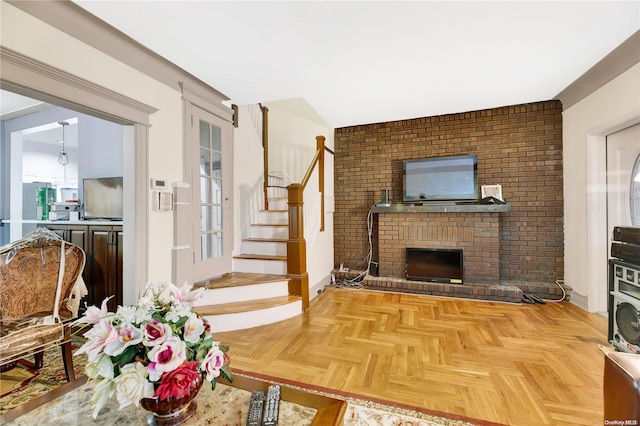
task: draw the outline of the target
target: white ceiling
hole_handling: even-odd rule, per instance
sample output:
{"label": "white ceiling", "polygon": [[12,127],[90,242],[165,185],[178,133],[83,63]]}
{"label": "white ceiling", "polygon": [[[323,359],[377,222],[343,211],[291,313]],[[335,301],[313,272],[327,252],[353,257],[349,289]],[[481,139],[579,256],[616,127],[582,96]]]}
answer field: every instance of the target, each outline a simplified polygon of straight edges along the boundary
{"label": "white ceiling", "polygon": [[240,105],[300,97],[307,101],[332,127],[337,127],[468,111],[551,99],[640,28],[640,2],[545,1],[521,2],[448,1],[376,2],[350,1],[319,2],[301,1],[278,2],[266,1],[91,1],[75,0],[77,4],[230,97],[232,102]]}
{"label": "white ceiling", "polygon": [[[5,90],[0,90],[0,120],[7,120],[54,107],[53,106],[35,99],[16,94]],[[63,137],[62,125],[57,122],[42,123],[36,127],[31,128],[21,131],[23,138],[23,142],[31,142],[40,143],[62,147],[61,141]],[[64,130],[65,148],[73,149],[77,149],[78,145],[78,117],[70,117],[64,120],[68,123]]]}
{"label": "white ceiling", "polygon": [[468,111],[551,99],[640,28],[640,1],[585,1],[487,2],[437,1],[385,2],[344,1],[324,2],[298,1],[281,2],[261,1],[91,1],[77,0],[77,4],[230,97],[232,102],[240,105],[302,97],[333,127],[339,127]]}

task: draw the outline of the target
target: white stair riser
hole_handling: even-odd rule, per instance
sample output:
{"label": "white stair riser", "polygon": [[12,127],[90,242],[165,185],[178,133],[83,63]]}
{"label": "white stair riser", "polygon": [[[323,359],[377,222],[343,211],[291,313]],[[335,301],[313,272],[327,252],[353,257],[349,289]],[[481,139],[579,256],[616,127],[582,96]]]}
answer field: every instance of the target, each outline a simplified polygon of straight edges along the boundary
{"label": "white stair riser", "polygon": [[268,203],[269,207],[269,209],[278,210],[288,210],[288,202],[287,198],[276,198],[274,199],[269,199]]}
{"label": "white stair riser", "polygon": [[258,217],[258,224],[288,224],[288,211],[270,210],[266,211],[264,210],[259,212]]}
{"label": "white stair riser", "polygon": [[252,225],[250,228],[250,237],[253,238],[281,239],[288,239],[288,226],[277,226],[261,225],[263,226]]}
{"label": "white stair riser", "polygon": [[241,254],[252,254],[276,256],[286,256],[286,242],[258,241],[254,241],[244,240],[241,245]]}
{"label": "white stair riser", "polygon": [[246,329],[274,323],[301,315],[302,313],[302,301],[297,301],[291,303],[259,310],[230,314],[215,315],[205,316],[209,322],[213,334],[222,332]]}
{"label": "white stair riser", "polygon": [[201,306],[240,302],[249,300],[264,299],[288,295],[288,281],[278,281],[244,286],[219,288],[206,290],[203,298],[193,303],[194,306]]}
{"label": "white stair riser", "polygon": [[288,190],[286,188],[276,187],[267,187],[267,197],[268,199],[277,198],[287,198],[288,194]]}
{"label": "white stair riser", "polygon": [[[233,268],[234,272],[258,273],[280,275],[286,275],[286,261],[251,259],[236,259],[233,260]],[[252,300],[254,297],[247,297],[247,300]]]}
{"label": "white stair riser", "polygon": [[285,182],[283,177],[276,176],[272,175],[268,175],[268,186],[276,186],[283,187],[285,186]]}

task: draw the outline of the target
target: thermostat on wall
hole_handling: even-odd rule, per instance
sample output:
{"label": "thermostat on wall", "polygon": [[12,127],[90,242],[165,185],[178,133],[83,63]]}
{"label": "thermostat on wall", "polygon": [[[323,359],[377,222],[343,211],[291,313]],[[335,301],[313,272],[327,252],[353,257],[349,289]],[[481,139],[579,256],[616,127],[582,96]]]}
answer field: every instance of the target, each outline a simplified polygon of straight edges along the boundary
{"label": "thermostat on wall", "polygon": [[151,189],[155,190],[160,191],[166,190],[168,185],[166,180],[154,179],[152,177],[151,182]]}

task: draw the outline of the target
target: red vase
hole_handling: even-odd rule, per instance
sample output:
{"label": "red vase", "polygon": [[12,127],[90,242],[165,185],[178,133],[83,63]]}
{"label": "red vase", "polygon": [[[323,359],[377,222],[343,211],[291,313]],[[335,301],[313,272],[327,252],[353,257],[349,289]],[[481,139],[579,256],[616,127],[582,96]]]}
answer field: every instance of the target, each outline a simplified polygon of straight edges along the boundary
{"label": "red vase", "polygon": [[140,403],[144,409],[151,412],[147,418],[148,424],[152,426],[178,425],[182,423],[192,416],[196,412],[197,405],[194,399],[201,388],[204,380],[204,375],[199,375],[194,381],[194,386],[186,397],[178,398],[173,397],[161,400],[156,397],[152,398],[142,398]]}

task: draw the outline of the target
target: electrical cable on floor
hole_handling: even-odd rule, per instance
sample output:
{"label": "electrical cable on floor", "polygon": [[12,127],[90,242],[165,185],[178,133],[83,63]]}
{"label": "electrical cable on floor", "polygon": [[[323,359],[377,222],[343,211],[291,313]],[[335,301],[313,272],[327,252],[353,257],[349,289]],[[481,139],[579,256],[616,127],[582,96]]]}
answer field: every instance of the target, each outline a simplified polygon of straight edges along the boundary
{"label": "electrical cable on floor", "polygon": [[373,215],[373,205],[369,210],[367,217],[367,225],[368,243],[369,249],[364,261],[367,268],[354,278],[336,280],[336,282],[328,285],[329,287],[342,288],[346,287],[351,288],[364,289],[364,287],[361,283],[364,278],[369,274],[370,266],[371,268],[373,250],[372,247]]}
{"label": "electrical cable on floor", "polygon": [[555,283],[562,291],[563,295],[561,299],[542,299],[545,301],[557,303],[564,301],[566,297],[566,292],[564,288],[561,283],[565,284],[564,283],[564,280],[559,280],[561,279],[557,280],[556,279]]}

